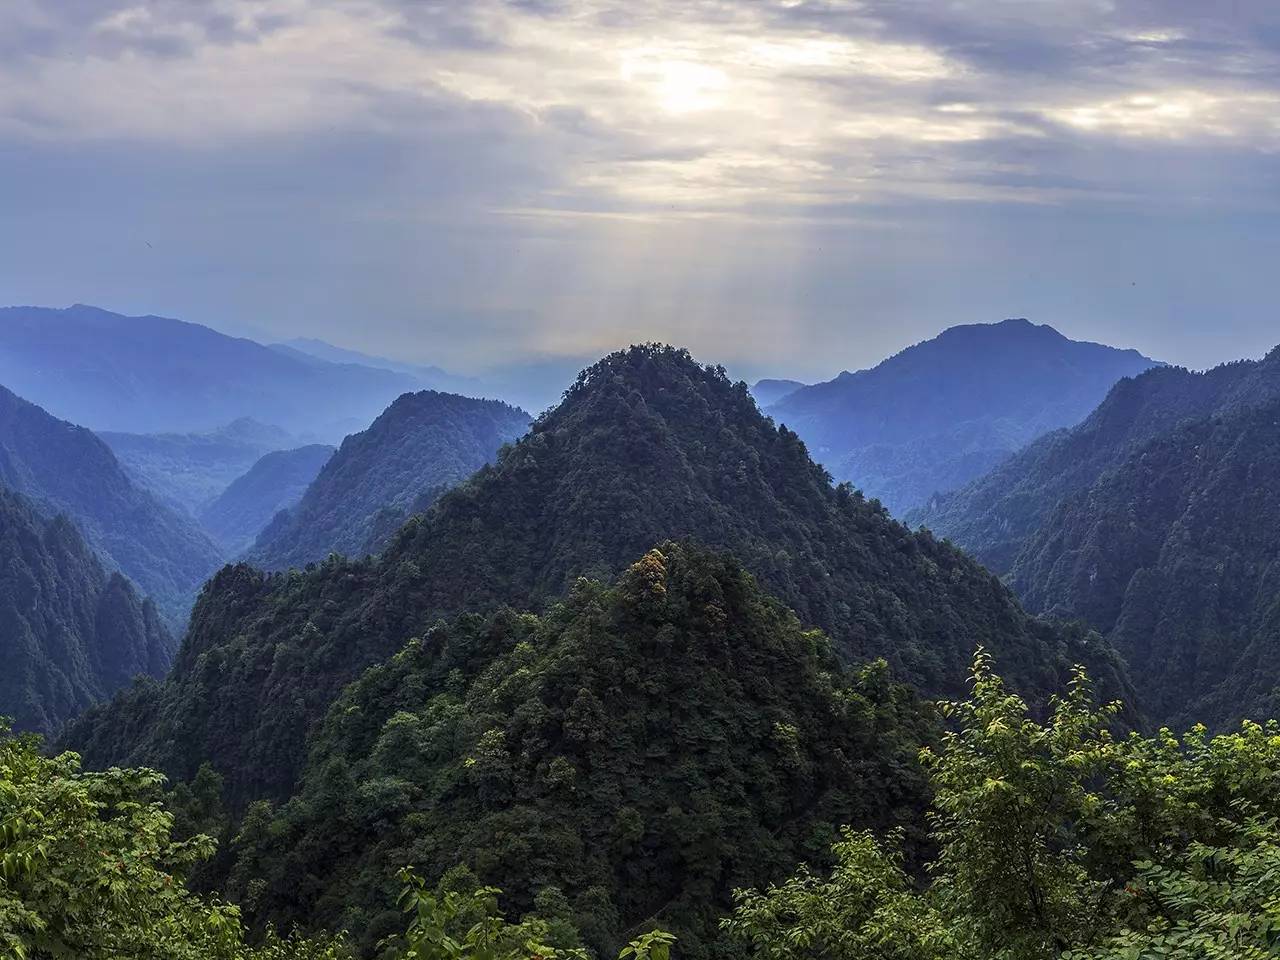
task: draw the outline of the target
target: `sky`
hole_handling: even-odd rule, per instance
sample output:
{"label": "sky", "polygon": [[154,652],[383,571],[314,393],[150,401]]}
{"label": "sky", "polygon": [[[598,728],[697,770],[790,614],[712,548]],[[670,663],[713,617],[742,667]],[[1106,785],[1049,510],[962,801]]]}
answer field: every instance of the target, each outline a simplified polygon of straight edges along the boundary
{"label": "sky", "polygon": [[744,375],[818,379],[865,366],[951,325],[1021,317],[1196,368],[1264,352],[1280,341],[1275,278],[1280,256],[1280,3],[1266,0],[411,0],[5,0],[0,5],[0,304],[91,303],[123,312],[175,316],[268,341],[310,335],[347,347],[472,373],[527,357],[591,357],[632,341],[668,340]]}

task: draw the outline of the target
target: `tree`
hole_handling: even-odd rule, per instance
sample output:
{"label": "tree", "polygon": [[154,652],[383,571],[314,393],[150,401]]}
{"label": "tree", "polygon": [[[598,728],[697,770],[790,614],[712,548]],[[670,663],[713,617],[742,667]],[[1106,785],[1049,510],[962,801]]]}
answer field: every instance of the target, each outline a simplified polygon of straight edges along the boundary
{"label": "tree", "polygon": [[739,891],[723,929],[761,960],[915,960],[1249,960],[1280,955],[1280,725],[1245,724],[1236,732],[1211,738],[1198,726],[1180,740],[1164,729],[1154,736],[1114,737],[1110,730],[1118,706],[1095,707],[1083,670],[1054,704],[1046,722],[1035,721],[1021,699],[1008,693],[981,651],[975,661],[970,699],[942,706],[953,725],[936,750],[922,751],[934,793],[931,827],[938,854],[927,870],[928,884],[918,886],[903,873],[893,840],[882,844],[869,834],[847,832],[834,849],[837,867],[824,879],[803,868],[790,880],[762,891]]}

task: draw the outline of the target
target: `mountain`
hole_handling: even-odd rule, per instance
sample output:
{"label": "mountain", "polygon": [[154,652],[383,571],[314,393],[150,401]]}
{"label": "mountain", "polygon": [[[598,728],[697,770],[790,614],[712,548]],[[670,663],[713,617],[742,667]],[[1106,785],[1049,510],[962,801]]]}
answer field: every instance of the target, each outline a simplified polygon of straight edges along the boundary
{"label": "mountain", "polygon": [[296,449],[275,451],[264,455],[245,473],[231,482],[221,494],[200,511],[199,518],[204,527],[229,556],[239,556],[251,547],[260,533],[279,512],[294,507],[334,452],[334,448],[326,445],[307,445]]}
{"label": "mountain", "polygon": [[203,433],[245,416],[277,425],[292,433],[335,439],[370,422],[395,397],[418,386],[414,377],[393,371],[289,356],[249,340],[230,337],[200,325],[157,316],[127,317],[83,304],[68,308],[14,307],[0,309],[0,382],[65,418],[97,430],[134,433]]}
{"label": "mountain", "polygon": [[647,552],[610,587],[583,580],[543,616],[507,612],[438,624],[383,664],[370,668],[337,699],[313,739],[302,791],[269,822],[241,833],[235,897],[256,886],[257,921],[348,929],[370,948],[399,918],[394,903],[396,867],[409,862],[430,878],[464,866],[485,883],[502,882],[506,902],[518,915],[548,901],[549,887],[599,956],[614,956],[631,928],[651,920],[678,933],[682,957],[706,957],[732,889],[774,881],[827,845],[842,823],[881,829],[919,826],[925,791],[915,752],[933,734],[932,712],[905,688],[889,683],[881,666],[852,672],[835,661],[825,636],[803,629],[792,612],[767,595],[736,561],[683,544],[665,543]]}
{"label": "mountain", "polygon": [[1280,708],[1280,648],[1276,646],[1280,502],[1280,347],[1261,361],[1232,363],[1203,373],[1164,367],[1118,384],[1095,412],[1080,426],[1045,437],[986,477],[920,512],[919,520],[954,538],[1001,571],[1031,610],[1055,616],[1080,618],[1104,633],[1124,658],[1152,721],[1176,726],[1194,719],[1223,727],[1243,716],[1271,716]]}
{"label": "mountain", "polygon": [[47,520],[23,497],[0,486],[0,663],[0,716],[12,717],[17,729],[51,733],[92,704],[117,691],[138,674],[163,675],[172,656],[173,644],[150,601],[143,601],[123,575],[105,571],[72,522],[62,515]]}
{"label": "mountain", "polygon": [[779,401],[807,385],[798,381],[783,379],[761,379],[750,387],[751,394],[762,408],[767,407]]}
{"label": "mountain", "polygon": [[593,359],[574,356],[531,357],[503,363],[486,370],[480,376],[468,376],[451,373],[436,366],[415,364],[347,349],[313,338],[296,338],[271,346],[286,353],[338,363],[351,363],[387,369],[412,376],[417,384],[416,389],[429,389],[472,397],[503,400],[521,409],[541,412],[558,402],[565,384],[571,382],[579,370]]}
{"label": "mountain", "polygon": [[471,396],[485,396],[486,385],[478,378],[456,375],[437,366],[408,363],[336,346],[316,338],[295,338],[270,346],[276,349],[339,364],[356,364],[369,367],[386,369],[413,376],[422,388]]}
{"label": "mountain", "polygon": [[1048,434],[961,490],[935,498],[907,516],[912,525],[922,525],[964,547],[998,574],[1008,573],[1026,542],[1064,499],[1086,490],[1106,472],[1123,464],[1138,447],[1171,431],[1182,422],[1259,406],[1280,397],[1280,353],[1274,352],[1262,361],[1238,361],[1201,373],[1170,367],[1153,369],[1137,377],[1119,381],[1096,410],[1077,427]]}
{"label": "mountain", "polygon": [[1058,629],[1027,616],[1001,582],[958,549],[905,527],[846,487],[834,488],[794,434],[762,416],[744,385],[670,347],[649,345],[612,354],[578,376],[559,407],[538,419],[529,434],[402,529],[378,557],[328,560],[306,573],[265,575],[244,565],[223,569],[203,591],[171,677],[162,685],[136,689],[77,725],[66,740],[92,764],[147,763],[187,780],[206,759],[224,775],[231,804],[290,794],[306,754],[306,734],[347,684],[443,616],[502,607],[539,611],[584,576],[609,580],[663,539],[688,538],[731,553],[806,624],[823,628],[846,663],[884,657],[896,675],[932,695],[963,691],[974,647],[984,644],[1032,698],[1053,688],[1072,663],[1087,662],[1106,689],[1119,694],[1121,682],[1108,651],[1083,631]]}
{"label": "mountain", "polygon": [[171,504],[195,516],[266,453],[296,446],[298,441],[280,428],[258,423],[250,418],[242,418],[213,431],[200,434],[134,434],[104,431],[99,434],[130,473],[143,485]]}
{"label": "mountain", "polygon": [[499,401],[478,400],[432,391],[402,395],[365,430],[346,438],[336,454],[324,465],[295,508],[274,519],[262,533],[248,555],[249,561],[269,569],[304,566],[333,552],[353,556],[376,551],[410,514],[423,510],[445,489],[454,486],[494,459],[501,447],[526,433],[530,422],[528,414]]}
{"label": "mountain", "polygon": [[1116,381],[1151,368],[1156,363],[1134,351],[1069,340],[1050,327],[1020,320],[952,327],[935,338],[909,348],[874,367],[793,392],[767,410],[773,417],[796,431],[837,480],[847,480],[900,515],[925,502],[932,494],[955,489],[984,474],[1007,456],[1048,431],[1075,424],[1095,408]]}
{"label": "mountain", "polygon": [[134,581],[143,593],[154,600],[171,626],[182,624],[200,584],[222,563],[222,553],[193,520],[178,513],[132,482],[108,446],[88,429],[57,419],[39,407],[0,387],[0,483],[32,500],[44,514],[67,514],[110,568],[118,569]]}

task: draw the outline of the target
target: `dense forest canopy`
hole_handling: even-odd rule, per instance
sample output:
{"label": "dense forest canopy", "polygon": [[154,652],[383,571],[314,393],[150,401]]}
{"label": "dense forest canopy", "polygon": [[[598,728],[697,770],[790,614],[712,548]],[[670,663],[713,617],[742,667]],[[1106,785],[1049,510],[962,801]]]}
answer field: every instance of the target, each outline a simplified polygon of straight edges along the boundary
{"label": "dense forest canopy", "polygon": [[[1051,715],[1038,722],[979,654],[967,699],[942,705],[947,731],[918,757],[929,782],[928,848],[935,852],[922,876],[903,855],[903,833],[846,826],[832,838],[829,857],[813,852],[788,878],[732,891],[732,905],[703,940],[682,941],[648,918],[634,928],[619,960],[666,960],[686,954],[789,960],[1145,960],[1261,960],[1274,956],[1280,893],[1280,727],[1251,724],[1211,740],[1200,727],[1182,737],[1113,734],[1116,705],[1098,708],[1083,671],[1055,699]],[[253,933],[239,907],[188,891],[182,881],[214,850],[211,837],[191,831],[194,793],[184,788],[162,795],[162,778],[147,770],[82,774],[74,754],[42,758],[33,741],[0,733],[0,944],[24,960],[72,956],[93,960],[353,960],[363,951],[342,932],[280,938],[271,928]],[[619,922],[599,891],[573,902],[558,885],[543,885],[523,916],[512,899],[461,865],[434,879],[406,864],[391,874],[375,870],[374,886],[402,885],[398,911],[385,910],[387,936],[362,954],[385,960],[591,960],[597,925]],[[339,719],[338,738],[374,736],[383,761],[413,770],[438,747],[470,754],[449,776],[455,786],[492,805],[533,772],[545,782],[525,801],[561,830],[577,828],[573,792],[598,782],[584,761],[530,765],[524,754],[505,753],[512,727],[474,741],[424,738],[423,718],[398,710],[375,731],[356,710]],[[291,869],[326,845],[330,856],[349,853],[351,819],[336,838],[318,836],[306,850],[275,849],[266,807],[248,816],[231,845],[240,871]],[[520,855],[519,846],[538,840],[539,818],[521,818],[488,842],[474,821],[450,824],[491,852],[493,839],[514,849],[488,863],[548,881],[582,866],[573,859]],[[614,602],[644,618],[680,597],[660,594],[656,565],[699,560],[669,549],[661,561],[649,554],[612,590]],[[626,816],[613,828],[634,845],[591,850],[584,864],[635,883],[649,854]],[[679,857],[707,864],[716,848],[740,878],[756,854],[759,838],[722,829],[709,835],[716,843],[680,846]],[[654,765],[665,778],[681,778],[679,762],[596,748],[598,758]],[[491,701],[521,683],[523,666],[482,675]],[[574,711],[576,696],[563,716],[589,756],[591,711]],[[388,843],[388,856],[425,856],[434,836],[414,830],[403,849]],[[724,622],[687,606],[681,619],[710,637]],[[732,827],[671,810],[669,829]],[[539,661],[537,637],[504,647],[523,664]],[[412,793],[370,780],[363,801],[396,799]],[[801,646],[775,653],[812,657],[812,634],[798,633],[782,626]],[[325,803],[356,811],[338,776]],[[536,711],[508,714],[526,734],[535,734]],[[783,778],[804,776],[805,767],[783,762],[770,767]],[[544,692],[557,670],[544,660],[534,687]],[[412,673],[421,650],[409,651],[391,670]],[[769,601],[754,600],[757,615],[789,617]],[[721,564],[731,593],[749,581]],[[771,756],[780,761],[792,738],[775,736]],[[255,905],[262,888],[249,880],[244,892]],[[434,715],[434,730],[444,734],[448,710]],[[709,917],[715,905],[690,904]],[[705,581],[692,594],[705,602]],[[472,851],[451,848],[460,862]],[[657,707],[676,702],[648,696]],[[564,638],[547,637],[554,652]]]}
{"label": "dense forest canopy", "polygon": [[0,716],[9,716],[19,730],[53,733],[80,712],[130,683],[136,675],[164,676],[173,654],[173,640],[161,623],[154,605],[140,598],[131,583],[118,573],[105,571],[72,522],[64,516],[45,517],[26,499],[0,486]]}
{"label": "dense forest canopy", "polygon": [[94,765],[145,762],[186,780],[207,760],[224,775],[234,804],[289,795],[300,773],[307,735],[347,683],[446,616],[501,607],[539,610],[583,576],[610,579],[664,538],[689,538],[730,552],[804,623],[826,630],[838,655],[852,663],[883,657],[897,677],[933,694],[961,691],[974,644],[988,644],[1004,669],[1029,691],[1048,691],[1078,660],[1092,664],[1109,691],[1125,688],[1113,655],[1085,631],[1056,628],[1025,615],[1007,588],[961,552],[926,535],[913,533],[846,487],[833,487],[796,435],[762,417],[744,386],[671,347],[643,346],[613,354],[582,373],[559,407],[540,418],[528,435],[401,530],[379,557],[353,561],[331,559],[305,572],[268,576],[243,566],[223,570],[202,593],[170,680],[140,688],[78,723],[65,738]]}
{"label": "dense forest canopy", "polygon": [[1275,685],[1280,666],[1271,652],[1277,632],[1275,609],[1280,462],[1280,350],[1259,361],[1235,363],[1200,374],[1173,368],[1157,370],[1121,384],[1080,428],[1046,438],[920,519],[954,535],[1006,573],[1008,581],[1031,611],[1061,618],[1080,618],[1103,633],[1127,661],[1144,709],[1155,723],[1230,725],[1245,716],[1273,716],[1276,710]]}
{"label": "dense forest canopy", "polygon": [[913,756],[933,731],[932,709],[887,678],[883,663],[850,672],[834,659],[826,636],[803,629],[793,614],[763,592],[735,560],[669,542],[647,552],[612,587],[581,580],[565,600],[540,617],[504,611],[486,620],[471,615],[437,627],[347,687],[313,737],[299,794],[267,821],[242,830],[231,894],[239,899],[258,881],[256,917],[322,928],[333,919],[369,948],[400,920],[389,906],[396,866],[407,863],[431,877],[463,865],[482,881],[504,887],[509,905],[523,913],[554,897],[590,947],[611,956],[640,924],[655,918],[680,936],[685,956],[706,956],[730,888],[779,878],[796,863],[826,849],[840,824],[918,829],[925,788]]}

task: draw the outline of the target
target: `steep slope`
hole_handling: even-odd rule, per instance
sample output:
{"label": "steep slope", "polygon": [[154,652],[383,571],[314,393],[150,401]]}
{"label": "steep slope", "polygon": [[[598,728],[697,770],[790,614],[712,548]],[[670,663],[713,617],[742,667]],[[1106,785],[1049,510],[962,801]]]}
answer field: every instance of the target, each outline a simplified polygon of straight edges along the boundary
{"label": "steep slope", "polygon": [[276,519],[262,533],[247,557],[251,562],[271,570],[304,565],[334,552],[355,556],[381,548],[384,541],[414,511],[425,509],[438,493],[462,481],[495,457],[500,448],[528,431],[529,415],[498,401],[478,400],[430,391],[402,395],[365,430],[346,438],[337,453],[325,464],[296,507]]}
{"label": "steep slope", "polygon": [[0,308],[0,381],[56,414],[94,429],[136,433],[205,432],[245,416],[278,425],[291,432],[335,439],[366,424],[395,397],[418,386],[414,377],[392,371],[291,357],[246,339],[229,337],[204,326],[161,317],[129,317],[78,304],[63,310],[34,307]]}
{"label": "steep slope", "polygon": [[750,387],[750,392],[760,406],[764,408],[774,404],[807,385],[798,381],[782,379],[763,379],[758,381]]}
{"label": "steep slope", "polygon": [[645,346],[613,354],[581,374],[562,402],[504,455],[406,525],[378,558],[326,562],[309,573],[265,576],[244,566],[222,570],[202,595],[171,679],[160,687],[136,692],[77,728],[67,741],[85,752],[89,763],[147,762],[187,779],[206,758],[225,774],[232,803],[289,793],[299,771],[307,730],[361,669],[390,655],[441,616],[502,606],[538,610],[583,576],[610,579],[654,544],[669,538],[689,538],[731,552],[805,623],[823,628],[848,662],[884,657],[898,676],[933,694],[960,692],[976,645],[986,644],[1008,675],[1033,695],[1051,688],[1071,662],[1086,661],[1113,690],[1118,682],[1104,651],[1088,637],[1063,632],[1028,617],[999,581],[957,549],[906,529],[847,488],[834,488],[795,435],[762,417],[746,388],[670,347]]}
{"label": "steep slope", "polygon": [[106,573],[72,523],[63,516],[45,520],[22,496],[0,487],[0,664],[0,715],[14,718],[17,729],[51,733],[87,707],[123,687],[135,674],[163,675],[172,654],[172,643],[150,602],[141,600],[124,576]]}
{"label": "steep slope", "polygon": [[934,493],[956,489],[986,472],[1004,458],[1046,432],[1077,423],[1101,401],[1114,382],[1150,368],[1155,363],[1134,351],[1069,340],[1048,326],[1037,326],[1025,320],[1008,320],[1001,323],[953,327],[882,362],[878,366],[793,392],[768,410],[774,418],[795,430],[837,479],[850,481],[868,496],[879,499],[897,514],[922,504]]}
{"label": "steep slope", "polygon": [[1178,728],[1196,721],[1225,726],[1245,717],[1274,717],[1280,707],[1280,452],[1280,400],[1253,409],[1191,421],[1143,445],[1086,490],[1065,499],[1030,536],[1012,569],[1011,582],[1032,610],[1084,618],[1105,632],[1129,662],[1135,683],[1155,721]]}
{"label": "steep slope", "polygon": [[840,668],[822,635],[804,630],[789,609],[765,595],[736,561],[668,542],[648,552],[611,587],[584,580],[542,617],[503,612],[486,621],[471,616],[437,626],[385,663],[370,669],[337,700],[313,742],[302,791],[265,830],[256,825],[240,841],[235,895],[258,883],[259,917],[282,925],[335,923],[371,945],[394,923],[394,871],[408,862],[432,879],[462,864],[486,882],[502,882],[509,906],[523,913],[551,886],[600,956],[613,956],[633,925],[653,921],[679,933],[682,957],[706,956],[731,889],[777,879],[827,844],[840,825],[919,827],[925,791],[914,753],[932,732],[931,710],[874,666],[856,674]]}
{"label": "steep slope", "polygon": [[250,418],[242,418],[216,430],[201,434],[139,434],[104,432],[98,433],[130,474],[144,486],[171,504],[195,516],[266,453],[295,447],[299,444],[290,434],[278,428],[258,423]]}
{"label": "steep slope", "polygon": [[1117,384],[1096,411],[1075,428],[1049,434],[961,490],[935,498],[907,518],[914,525],[921,524],[964,547],[997,573],[1008,572],[1022,547],[1064,499],[1088,489],[1103,473],[1124,463],[1138,447],[1170,431],[1181,422],[1251,408],[1280,397],[1280,350],[1262,360],[1231,363],[1200,374],[1177,368],[1159,368]]}
{"label": "steep slope", "polygon": [[216,498],[200,511],[199,518],[204,527],[229,556],[237,556],[249,549],[263,530],[279,512],[295,506],[335,451],[328,445],[307,445],[296,449],[271,452],[258,459],[243,475],[238,477]]}
{"label": "steep slope", "polygon": [[108,447],[89,430],[55,418],[0,386],[0,483],[32,499],[45,514],[66,513],[107,563],[130,577],[144,593],[155,601],[171,625],[183,622],[198,587],[221,564],[221,552],[192,519],[180,515],[137,486],[126,474]]}

